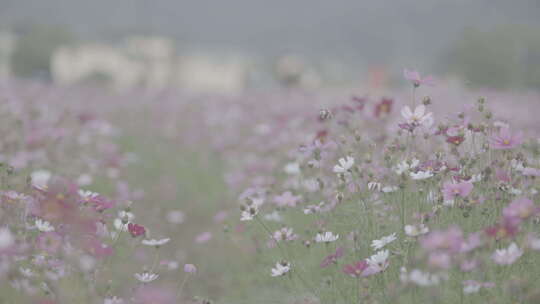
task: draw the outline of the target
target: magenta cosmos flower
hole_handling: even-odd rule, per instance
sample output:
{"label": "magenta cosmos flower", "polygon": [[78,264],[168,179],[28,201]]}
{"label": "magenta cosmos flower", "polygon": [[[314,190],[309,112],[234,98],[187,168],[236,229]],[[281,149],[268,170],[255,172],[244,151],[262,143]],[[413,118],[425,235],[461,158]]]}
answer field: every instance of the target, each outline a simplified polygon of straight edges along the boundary
{"label": "magenta cosmos flower", "polygon": [[411,81],[412,83],[415,87],[419,87],[421,85],[427,85],[432,86],[434,85],[434,81],[432,77],[433,76],[426,76],[423,78],[421,77],[419,72],[415,70],[412,70],[404,69],[403,76],[404,74],[405,79]]}
{"label": "magenta cosmos flower", "polygon": [[442,193],[443,191],[443,196],[445,201],[451,201],[455,199],[457,197],[465,197],[469,195],[473,188],[473,184],[470,182],[462,182],[458,183],[446,182],[443,186]]}
{"label": "magenta cosmos flower", "polygon": [[360,277],[369,266],[369,265],[366,260],[362,260],[351,264],[348,264],[343,267],[343,271],[344,273],[356,278]]}
{"label": "magenta cosmos flower", "polygon": [[489,139],[491,149],[512,149],[516,147],[521,145],[524,141],[522,132],[512,133],[509,127],[501,127],[498,134],[493,134]]}
{"label": "magenta cosmos flower", "polygon": [[335,253],[329,255],[324,258],[320,265],[322,268],[326,267],[333,263],[337,263],[337,260],[343,256],[344,254],[344,250],[342,247],[338,247],[335,252]]}

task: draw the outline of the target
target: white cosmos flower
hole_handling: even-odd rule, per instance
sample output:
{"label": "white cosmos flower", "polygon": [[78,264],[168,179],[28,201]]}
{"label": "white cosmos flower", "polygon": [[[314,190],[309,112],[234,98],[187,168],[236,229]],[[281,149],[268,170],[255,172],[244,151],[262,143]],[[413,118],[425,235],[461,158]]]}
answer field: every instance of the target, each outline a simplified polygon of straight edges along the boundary
{"label": "white cosmos flower", "polygon": [[514,263],[518,259],[522,256],[523,252],[523,250],[518,247],[515,243],[511,243],[511,244],[508,248],[498,249],[493,253],[492,258],[495,262],[496,263],[502,265],[509,265]]}
{"label": "white cosmos flower", "polygon": [[429,127],[434,123],[432,112],[426,113],[426,108],[424,105],[420,105],[415,108],[413,112],[409,106],[402,107],[401,114],[405,119],[407,123],[412,125],[419,126]]}
{"label": "white cosmos flower", "polygon": [[340,158],[338,161],[339,164],[335,165],[333,169],[333,172],[338,173],[344,173],[346,172],[353,167],[354,163],[354,158],[350,156],[346,156],[346,158]]}
{"label": "white cosmos flower", "polygon": [[264,216],[263,218],[267,221],[280,222],[283,220],[280,214],[275,209],[273,212],[265,215]]}
{"label": "white cosmos flower", "polygon": [[433,173],[430,171],[419,171],[417,172],[410,172],[410,175],[413,180],[422,180],[427,179],[433,177]]}
{"label": "white cosmos flower", "polygon": [[244,209],[241,213],[241,217],[240,220],[243,221],[249,221],[253,220],[256,215],[258,214],[259,210],[256,204],[252,204]]}
{"label": "white cosmos flower", "polygon": [[50,232],[55,230],[54,226],[53,226],[47,221],[42,220],[40,219],[36,219],[35,224],[36,227],[39,231],[44,232]]}
{"label": "white cosmos flower", "polygon": [[367,185],[369,190],[374,191],[380,191],[381,189],[381,184],[376,182],[369,182]]}
{"label": "white cosmos flower", "polygon": [[395,169],[393,170],[399,175],[400,175],[404,172],[408,171],[408,170],[416,168],[419,164],[420,161],[418,159],[414,158],[410,161],[404,160],[396,165]]}
{"label": "white cosmos flower", "polygon": [[528,245],[531,249],[540,251],[540,238],[537,238],[532,235],[531,234],[528,238]]}
{"label": "white cosmos flower", "polygon": [[381,191],[384,193],[389,193],[397,191],[399,188],[396,186],[386,186],[381,189]]}
{"label": "white cosmos flower", "polygon": [[15,241],[14,237],[11,232],[8,228],[0,228],[0,249],[3,249],[8,248],[12,245],[13,245]]}
{"label": "white cosmos flower", "polygon": [[282,276],[289,272],[291,268],[291,264],[290,263],[285,261],[281,261],[281,262],[276,263],[275,267],[271,269],[271,276],[274,277]]}
{"label": "white cosmos flower", "polygon": [[329,243],[335,241],[339,238],[339,235],[333,233],[329,231],[322,233],[318,233],[315,238],[315,241],[319,243],[323,242],[325,243]]}
{"label": "white cosmos flower", "polygon": [[124,300],[115,296],[111,298],[105,298],[104,300],[104,304],[123,304],[124,302]]}
{"label": "white cosmos flower", "polygon": [[382,248],[388,244],[396,240],[397,239],[396,234],[397,233],[393,233],[389,235],[381,238],[382,239],[377,240],[373,240],[371,246],[373,249],[378,250]]}
{"label": "white cosmos flower", "polygon": [[157,239],[143,240],[142,239],[142,244],[149,246],[161,246],[169,242],[170,240],[170,238],[162,238],[164,239],[155,240]]}
{"label": "white cosmos flower", "polygon": [[32,185],[37,188],[41,189],[45,189],[48,187],[48,183],[52,175],[49,171],[45,170],[37,170],[33,172],[30,174]]}
{"label": "white cosmos flower", "polygon": [[425,234],[429,232],[429,228],[423,224],[421,224],[417,226],[415,225],[406,225],[404,228],[406,235],[414,237]]}
{"label": "white cosmos flower", "polygon": [[422,272],[422,271],[418,269],[413,269],[408,275],[408,280],[413,283],[419,286],[424,286],[422,287],[438,285],[440,282],[440,277],[434,274],[431,274],[426,272]]}
{"label": "white cosmos flower", "polygon": [[286,164],[284,168],[284,170],[287,174],[292,175],[296,175],[300,173],[300,167],[298,163],[294,162],[289,162],[291,163]]}
{"label": "white cosmos flower", "polygon": [[389,264],[388,259],[389,255],[389,251],[387,250],[382,250],[384,251],[379,251],[366,260],[370,267],[372,268],[374,272],[379,272],[385,270],[388,266]]}
{"label": "white cosmos flower", "polygon": [[79,189],[78,192],[79,196],[85,201],[88,201],[100,195],[99,194],[99,193],[94,192],[86,190]]}
{"label": "white cosmos flower", "polygon": [[157,274],[147,272],[143,272],[144,273],[136,273],[133,275],[137,278],[136,279],[140,281],[140,282],[147,283],[151,282],[157,279],[160,276]]}

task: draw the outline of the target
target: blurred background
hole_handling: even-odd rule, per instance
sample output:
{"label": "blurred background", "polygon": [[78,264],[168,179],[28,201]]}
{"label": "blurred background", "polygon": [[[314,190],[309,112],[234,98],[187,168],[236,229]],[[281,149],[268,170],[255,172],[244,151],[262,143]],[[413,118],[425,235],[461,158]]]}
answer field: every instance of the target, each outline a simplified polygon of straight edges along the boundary
{"label": "blurred background", "polygon": [[199,0],[92,0],[0,0],[0,78],[31,78],[63,85],[102,85],[118,91],[138,86],[151,89],[174,88],[198,92],[237,93],[249,89],[274,88],[279,86],[317,88],[361,86],[393,86],[401,82],[401,71],[405,66],[452,80],[458,79],[467,86],[507,89],[540,89],[540,4],[539,0],[417,1],[305,0],[286,1],[242,0],[215,1]]}

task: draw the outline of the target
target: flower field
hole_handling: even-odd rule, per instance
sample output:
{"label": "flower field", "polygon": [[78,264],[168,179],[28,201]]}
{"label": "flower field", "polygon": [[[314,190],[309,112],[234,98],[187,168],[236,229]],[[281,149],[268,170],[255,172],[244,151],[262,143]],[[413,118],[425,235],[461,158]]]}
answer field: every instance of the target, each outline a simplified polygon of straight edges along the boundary
{"label": "flower field", "polygon": [[106,303],[168,304],[173,303],[282,303],[286,304],[373,303],[540,303],[540,136],[540,97],[539,93],[473,90],[405,69],[402,89],[375,90],[371,88],[322,90],[289,89],[247,92],[237,96],[193,94],[171,90],[156,92],[141,90],[113,93],[86,87],[63,88],[31,82],[9,81],[0,84],[1,141],[0,146],[0,303]]}

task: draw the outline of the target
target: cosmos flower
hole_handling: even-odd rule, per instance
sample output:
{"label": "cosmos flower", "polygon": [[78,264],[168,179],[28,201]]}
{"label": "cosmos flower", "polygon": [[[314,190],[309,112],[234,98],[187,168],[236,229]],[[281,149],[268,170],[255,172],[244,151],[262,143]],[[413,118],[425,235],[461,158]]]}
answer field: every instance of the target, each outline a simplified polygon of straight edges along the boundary
{"label": "cosmos flower", "polygon": [[412,111],[409,106],[402,107],[401,114],[408,124],[414,127],[421,126],[427,128],[431,127],[434,121],[432,112],[426,113],[426,107],[423,105],[419,105]]}
{"label": "cosmos flower", "polygon": [[397,239],[396,234],[397,233],[392,233],[391,235],[385,236],[378,240],[373,240],[371,244],[371,246],[374,250],[378,250],[381,249],[388,244],[396,240]]}
{"label": "cosmos flower", "polygon": [[160,275],[148,272],[145,272],[141,273],[135,273],[134,275],[137,280],[143,283],[148,283],[153,281],[157,279],[159,276]]}
{"label": "cosmos flower", "polygon": [[492,288],[496,286],[495,283],[489,282],[480,282],[473,280],[465,280],[467,281],[463,281],[463,293],[466,294],[471,294],[479,292],[481,288]]}
{"label": "cosmos flower", "polygon": [[433,76],[426,76],[423,78],[421,77],[419,72],[415,70],[404,69],[403,74],[405,79],[411,81],[414,87],[418,87],[421,85],[425,85],[432,86],[434,85],[434,81],[432,77]]}
{"label": "cosmos flower", "polygon": [[380,102],[376,104],[374,112],[374,114],[376,118],[380,118],[389,115],[392,110],[392,108],[394,101],[391,99],[386,98],[382,98]]}
{"label": "cosmos flower", "polygon": [[275,267],[271,269],[271,276],[274,277],[282,276],[289,272],[291,269],[291,265],[289,262],[285,261],[281,261],[281,262],[276,263]]}
{"label": "cosmos flower", "polygon": [[521,197],[516,199],[503,209],[503,216],[509,218],[518,218],[522,220],[526,219],[532,216],[534,216],[540,213],[540,206],[535,205],[532,200],[524,197]]}
{"label": "cosmos flower", "polygon": [[275,231],[273,235],[273,239],[278,242],[281,241],[292,241],[297,239],[298,237],[298,235],[294,233],[292,228],[284,227],[279,230]]}
{"label": "cosmos flower", "polygon": [[430,178],[434,176],[432,172],[430,171],[418,171],[416,172],[410,172],[410,175],[413,180],[422,180]]}
{"label": "cosmos flower", "polygon": [[424,272],[418,269],[414,269],[408,273],[403,266],[400,271],[400,280],[404,283],[412,283],[422,287],[434,286],[439,284],[441,280],[441,277],[435,274],[427,273],[429,272]]}
{"label": "cosmos flower", "polygon": [[158,247],[163,245],[169,242],[170,240],[170,238],[165,238],[157,240],[155,239],[150,239],[146,240],[146,239],[141,242],[143,245],[152,246]]}
{"label": "cosmos flower", "polygon": [[344,251],[343,247],[338,247],[335,252],[335,253],[329,255],[324,258],[320,265],[322,268],[326,267],[333,263],[337,263],[337,260],[343,256],[344,255]]}
{"label": "cosmos flower", "polygon": [[36,219],[35,224],[36,227],[39,231],[44,232],[48,232],[53,231],[56,229],[47,221],[45,221],[41,219]]}
{"label": "cosmos flower", "polygon": [[319,243],[325,242],[323,243],[328,243],[336,241],[338,238],[339,240],[339,235],[333,233],[329,231],[325,232],[316,234],[315,241]]}
{"label": "cosmos flower", "polygon": [[404,230],[406,235],[408,236],[415,237],[425,234],[429,232],[429,228],[423,224],[418,224],[420,225],[405,225]]}
{"label": "cosmos flower", "polygon": [[443,185],[442,193],[443,191],[443,196],[445,201],[453,201],[456,197],[460,197],[463,198],[468,196],[471,192],[473,188],[473,184],[469,182],[461,182],[457,183],[447,182]]}
{"label": "cosmos flower", "polygon": [[344,265],[343,270],[344,273],[352,277],[360,277],[369,266],[369,265],[366,260],[362,260],[351,264]]}
{"label": "cosmos flower", "polygon": [[349,171],[353,166],[355,161],[354,162],[354,158],[350,156],[346,156],[345,158],[341,158],[338,160],[338,164],[337,164],[334,166],[333,171],[335,173],[345,173]]}
{"label": "cosmos flower", "polygon": [[509,247],[508,248],[498,249],[492,254],[492,258],[495,263],[501,265],[510,265],[517,261],[522,255],[523,254],[523,250],[518,247],[515,243],[511,243]]}
{"label": "cosmos flower", "polygon": [[185,264],[184,267],[184,272],[188,273],[193,274],[197,272],[197,269],[195,265],[191,264]]}
{"label": "cosmos flower", "polygon": [[389,251],[387,250],[383,250],[385,251],[379,251],[366,260],[369,266],[368,268],[364,270],[363,275],[366,276],[376,274],[383,271],[389,266],[389,260],[388,262],[389,255]]}
{"label": "cosmos flower", "polygon": [[142,226],[134,223],[129,223],[128,226],[128,230],[133,237],[137,237],[145,234],[146,233],[146,229]]}
{"label": "cosmos flower", "polygon": [[521,145],[524,140],[523,136],[523,132],[512,133],[509,127],[501,127],[498,133],[492,135],[489,139],[491,149],[512,149],[517,147]]}

